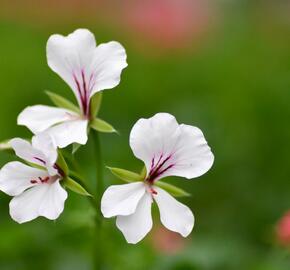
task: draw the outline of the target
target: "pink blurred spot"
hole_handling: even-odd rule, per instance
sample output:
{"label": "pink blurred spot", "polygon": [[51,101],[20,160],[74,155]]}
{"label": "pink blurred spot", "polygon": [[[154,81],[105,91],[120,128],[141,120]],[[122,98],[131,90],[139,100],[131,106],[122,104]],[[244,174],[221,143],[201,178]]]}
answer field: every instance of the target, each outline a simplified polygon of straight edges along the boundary
{"label": "pink blurred spot", "polygon": [[279,221],[276,228],[276,232],[278,240],[281,244],[286,245],[290,245],[290,211],[288,211]]}
{"label": "pink blurred spot", "polygon": [[155,46],[158,46],[165,49],[173,49],[188,46],[196,39],[200,38],[201,34],[207,30],[209,23],[209,6],[205,0],[149,0],[145,1],[139,0],[137,1],[126,1],[127,4],[123,6],[124,18],[128,28],[134,33],[132,34],[139,36],[141,42],[148,42]]}
{"label": "pink blurred spot", "polygon": [[162,226],[159,226],[154,229],[152,233],[151,242],[155,250],[161,253],[167,254],[170,255],[175,254],[181,251],[185,248],[186,242],[186,240],[181,236],[177,233],[168,230]]}

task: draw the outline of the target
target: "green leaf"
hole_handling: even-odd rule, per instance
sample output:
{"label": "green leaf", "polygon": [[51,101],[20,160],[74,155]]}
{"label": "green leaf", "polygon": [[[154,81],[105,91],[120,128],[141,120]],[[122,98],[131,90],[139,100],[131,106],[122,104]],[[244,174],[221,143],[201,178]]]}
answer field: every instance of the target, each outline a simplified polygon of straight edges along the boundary
{"label": "green leaf", "polygon": [[77,143],[73,143],[72,146],[72,154],[75,154],[82,145]]}
{"label": "green leaf", "polygon": [[92,118],[96,117],[100,109],[101,104],[102,100],[102,92],[97,92],[96,95],[95,93],[91,99],[90,104],[90,110],[91,116]]}
{"label": "green leaf", "polygon": [[90,126],[94,129],[100,132],[110,133],[117,132],[114,128],[114,127],[110,125],[110,124],[99,118],[95,118],[95,119],[91,121]]}
{"label": "green leaf", "polygon": [[64,186],[74,192],[84,196],[93,196],[87,192],[84,187],[83,187],[77,182],[71,178],[67,177],[63,179],[63,182]]}
{"label": "green leaf", "polygon": [[69,171],[68,166],[60,150],[58,150],[58,158],[56,162],[56,163],[60,169],[64,172],[65,175],[68,175]]}
{"label": "green leaf", "polygon": [[134,172],[119,168],[109,167],[107,167],[112,173],[113,174],[119,178],[127,182],[143,181],[143,177],[138,174]]}
{"label": "green leaf", "polygon": [[190,195],[192,194],[188,193],[182,189],[175,186],[171,184],[163,182],[158,180],[154,184],[159,187],[163,189],[172,195],[172,196],[177,197],[185,197],[192,196]]}
{"label": "green leaf", "polygon": [[48,96],[54,104],[58,107],[64,108],[75,112],[77,113],[81,113],[80,112],[79,108],[70,101],[63,97],[59,95],[49,91],[45,91]]}

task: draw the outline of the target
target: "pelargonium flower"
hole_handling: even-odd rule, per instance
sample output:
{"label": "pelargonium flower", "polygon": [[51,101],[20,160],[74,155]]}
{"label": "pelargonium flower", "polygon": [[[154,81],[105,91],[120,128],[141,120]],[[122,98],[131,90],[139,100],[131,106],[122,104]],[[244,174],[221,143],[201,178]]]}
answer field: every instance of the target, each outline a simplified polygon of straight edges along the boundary
{"label": "pelargonium flower", "polygon": [[87,129],[88,123],[91,117],[90,106],[91,99],[95,93],[105,89],[111,89],[119,84],[122,70],[127,66],[125,49],[120,43],[113,41],[96,46],[96,42],[93,34],[88,29],[79,29],[66,36],[55,34],[50,37],[47,43],[47,59],[49,67],[55,72],[70,86],[74,93],[79,105],[80,111],[76,112],[68,109],[39,105],[28,107],[21,112],[18,118],[18,124],[26,126],[35,134],[46,131],[53,136],[57,144],[61,148],[73,143],[85,144],[87,140]]}
{"label": "pelargonium flower", "polygon": [[144,162],[146,167],[147,173],[144,181],[120,185],[113,185],[106,190],[102,198],[101,205],[101,209],[104,216],[108,218],[116,216],[116,225],[122,231],[128,243],[136,243],[144,238],[152,228],[151,205],[154,200],[158,205],[162,224],[168,229],[172,231],[177,232],[184,237],[188,236],[192,230],[194,223],[194,217],[190,209],[186,206],[179,202],[166,191],[156,185],[158,180],[167,176],[180,176],[189,179],[200,176],[209,170],[213,163],[214,157],[200,129],[195,127],[183,124],[179,125],[174,116],[166,113],[159,113],[148,119],[140,119],[134,126],[130,135],[130,145],[135,156]]}
{"label": "pelargonium flower", "polygon": [[64,204],[67,197],[67,193],[60,184],[64,174],[61,168],[56,164],[57,156],[57,149],[55,144],[51,137],[47,134],[40,134],[32,138],[31,145],[28,141],[18,138],[12,139],[9,143],[14,150],[17,156],[31,164],[37,165],[37,167],[33,167],[17,161],[10,162],[3,166],[0,172],[0,190],[14,198],[9,203],[11,217],[18,223],[30,221],[39,216],[43,216],[52,220],[56,219],[62,212],[64,208]]}

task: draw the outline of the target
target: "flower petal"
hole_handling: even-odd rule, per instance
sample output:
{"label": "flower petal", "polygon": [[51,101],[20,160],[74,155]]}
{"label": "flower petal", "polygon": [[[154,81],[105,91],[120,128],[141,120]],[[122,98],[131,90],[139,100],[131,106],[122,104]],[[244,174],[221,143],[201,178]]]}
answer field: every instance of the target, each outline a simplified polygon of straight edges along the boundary
{"label": "flower petal", "polygon": [[175,148],[173,156],[172,161],[175,165],[169,171],[164,173],[163,176],[170,175],[182,176],[188,179],[194,178],[202,175],[208,171],[211,167],[214,161],[214,157],[212,153],[210,148],[207,143],[202,132],[199,128],[188,125],[182,124],[180,128],[181,133]]}
{"label": "flower petal", "polygon": [[39,177],[44,178],[48,176],[47,171],[31,167],[19,162],[15,161],[14,162],[10,162],[3,166],[0,172],[0,190],[7,194],[11,196],[15,196],[21,194],[25,190],[30,187],[35,186],[35,184],[31,182]]}
{"label": "flower petal", "polygon": [[53,138],[47,133],[44,132],[37,135],[33,136],[32,141],[32,147],[39,150],[40,151],[46,156],[45,160],[48,164],[52,165],[56,162],[58,154],[57,153],[57,147],[55,143]]}
{"label": "flower petal", "polygon": [[39,149],[43,154],[45,157],[45,162],[46,162],[45,166],[47,169],[50,175],[56,175],[58,172],[56,168],[55,169],[55,164],[57,160],[58,156],[57,147],[55,142],[51,135],[45,132],[35,135],[32,139],[32,145],[35,149]]}
{"label": "flower petal", "polygon": [[193,229],[194,221],[194,217],[191,211],[188,207],[183,204],[179,202],[168,193],[162,189],[157,187],[153,187],[157,193],[153,195],[154,198],[158,205],[160,213],[160,218],[163,225],[168,229],[172,231],[180,233],[184,237],[188,236]]}
{"label": "flower petal", "polygon": [[206,172],[212,166],[214,158],[212,153],[201,131],[195,127],[182,124],[183,125],[178,125],[177,121],[172,115],[165,113],[159,113],[148,119],[141,119],[133,126],[130,136],[130,145],[135,156],[144,161],[147,171],[147,175],[153,182],[163,177],[172,175],[190,178],[198,177]]}
{"label": "flower petal", "polygon": [[48,40],[46,49],[47,53],[47,59],[49,67],[55,72],[71,87],[75,94],[80,106],[82,105],[80,94],[74,77],[84,68],[90,66],[91,62],[96,46],[96,42],[93,34],[89,30],[85,29],[77,29],[72,33],[67,36],[64,36],[57,34],[52,35]]}
{"label": "flower petal", "polygon": [[75,120],[73,121],[68,121],[54,126],[48,129],[46,132],[52,136],[55,141],[56,145],[61,148],[68,146],[68,145],[73,143],[86,144],[88,138],[87,135],[87,130],[88,120]]}
{"label": "flower petal", "polygon": [[12,199],[9,205],[10,207],[10,215],[15,221],[19,223],[23,223],[34,219],[39,216],[43,216],[49,219],[53,220],[59,217],[59,216],[63,211],[64,207],[64,203],[67,198],[67,193],[60,185],[59,181],[55,181],[54,183],[50,184],[44,184],[38,185],[27,190]]}
{"label": "flower petal", "polygon": [[126,53],[123,47],[117,42],[111,42],[97,46],[96,48],[96,42],[93,34],[88,29],[79,29],[66,36],[56,35],[52,35],[47,42],[47,57],[48,65],[71,87],[74,92],[79,104],[82,109],[84,114],[88,116],[89,110],[89,99],[98,91],[115,87],[119,82],[122,69],[127,66],[126,59]]}
{"label": "flower petal", "polygon": [[34,105],[36,106],[31,106],[24,109],[19,115],[17,121],[18,125],[24,125],[29,129],[35,134],[42,132],[54,125],[62,122],[74,119],[79,116],[77,114],[71,111],[65,109],[47,106],[41,105]]}
{"label": "flower petal", "polygon": [[35,148],[27,141],[23,139],[19,138],[15,138],[9,141],[10,144],[14,150],[17,156],[29,162],[40,165],[41,166],[46,167],[51,165],[51,163],[47,158],[46,154],[41,150],[37,148]]}
{"label": "flower petal", "polygon": [[135,212],[138,203],[144,194],[145,192],[145,186],[143,182],[135,182],[127,184],[119,185],[115,185],[111,186],[107,189],[103,195],[101,202],[101,210],[103,215],[107,218],[119,215],[127,216]]}
{"label": "flower petal", "polygon": [[97,47],[94,53],[94,57],[92,63],[90,67],[91,74],[94,74],[95,81],[89,96],[91,97],[97,92],[106,89],[110,89],[118,85],[120,81],[121,72],[127,65],[126,58],[127,58],[125,49],[121,44],[115,41],[112,41],[107,43],[101,44]]}
{"label": "flower petal", "polygon": [[130,137],[130,145],[135,156],[143,161],[146,165],[147,173],[151,171],[150,170],[152,165],[152,160],[155,156],[155,164],[157,161],[161,154],[166,157],[168,155],[173,151],[174,147],[179,136],[180,135],[179,126],[176,120],[172,115],[165,113],[157,113],[152,117],[148,119],[143,119],[138,120],[131,130]]}
{"label": "flower petal", "polygon": [[151,210],[152,198],[150,194],[146,192],[143,196],[139,202],[135,212],[128,216],[117,216],[116,223],[118,228],[123,234],[127,242],[130,243],[135,244],[144,238],[151,229],[152,227],[152,221]]}

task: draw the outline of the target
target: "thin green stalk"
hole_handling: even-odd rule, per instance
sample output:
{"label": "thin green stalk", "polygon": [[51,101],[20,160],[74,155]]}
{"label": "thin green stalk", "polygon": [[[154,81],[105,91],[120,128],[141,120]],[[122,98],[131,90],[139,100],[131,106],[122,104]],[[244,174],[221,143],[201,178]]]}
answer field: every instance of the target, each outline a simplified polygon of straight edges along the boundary
{"label": "thin green stalk", "polygon": [[104,190],[103,175],[103,166],[101,153],[101,149],[98,131],[92,130],[92,136],[94,143],[95,156],[96,166],[96,200],[99,206],[97,210],[95,222],[95,237],[94,254],[95,270],[102,270],[104,262],[103,263],[102,244],[102,233],[101,235],[102,219],[97,217],[100,216],[100,205],[102,194]]}
{"label": "thin green stalk", "polygon": [[95,151],[96,167],[96,190],[97,200],[99,200],[100,201],[104,190],[103,171],[103,164],[102,159],[100,142],[99,138],[99,134],[97,131],[93,130],[92,130],[94,142]]}

